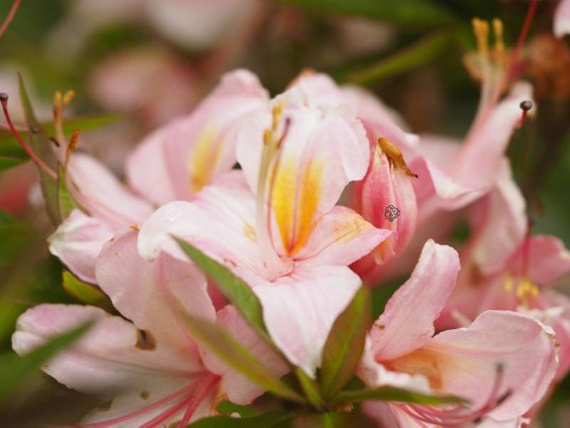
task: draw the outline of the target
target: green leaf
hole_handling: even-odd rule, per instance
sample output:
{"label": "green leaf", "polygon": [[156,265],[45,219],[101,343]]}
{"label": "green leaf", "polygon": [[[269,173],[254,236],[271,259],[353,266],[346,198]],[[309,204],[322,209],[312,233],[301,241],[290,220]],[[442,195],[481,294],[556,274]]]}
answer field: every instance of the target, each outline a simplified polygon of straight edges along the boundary
{"label": "green leaf", "polygon": [[313,407],[319,409],[325,407],[325,402],[323,398],[318,384],[315,379],[311,379],[301,368],[297,367],[295,369],[295,373],[303,391],[305,395]]}
{"label": "green leaf", "polygon": [[251,352],[232,337],[229,333],[207,320],[191,316],[180,309],[181,314],[193,336],[229,366],[241,373],[253,382],[265,389],[279,396],[295,402],[303,403],[306,401],[297,392],[285,384],[254,356]]}
{"label": "green leaf", "polygon": [[79,302],[99,307],[109,312],[113,311],[113,307],[109,299],[100,289],[93,285],[82,281],[69,272],[64,270],[62,276],[62,285],[64,289],[68,294]]}
{"label": "green leaf", "polygon": [[367,330],[369,326],[370,316],[370,293],[367,287],[362,286],[358,291],[348,306],[336,320],[327,339],[323,352],[323,359],[319,379],[321,389],[326,399],[332,398],[351,378],[363,352]]}
{"label": "green leaf", "polygon": [[349,72],[344,75],[337,75],[338,80],[345,82],[363,85],[372,83],[398,74],[415,68],[428,62],[444,52],[448,47],[451,39],[449,34],[439,32],[429,36],[389,56],[384,58],[379,62],[363,69],[356,71]]}
{"label": "green leaf", "polygon": [[70,345],[82,335],[86,332],[90,325],[85,324],[70,331],[58,336],[27,354],[21,357],[14,354],[2,355],[0,358],[0,389],[0,403],[27,378],[37,370],[59,351]]}
{"label": "green leaf", "polygon": [[[52,144],[47,137],[41,126],[37,120],[26,89],[22,76],[18,73],[20,95],[28,129],[31,130],[28,134],[31,148],[39,158],[47,164],[49,164],[48,160],[54,157],[51,147]],[[57,182],[39,167],[38,169],[40,176],[41,186],[47,210],[54,224],[59,224],[61,218],[58,207],[57,196]]]}
{"label": "green leaf", "polygon": [[22,252],[26,247],[32,237],[31,233],[31,229],[28,224],[21,220],[17,219],[0,210],[0,268],[10,265]]}
{"label": "green leaf", "polygon": [[228,416],[215,416],[201,419],[188,426],[194,428],[224,428],[228,427],[245,428],[272,428],[290,426],[290,422],[295,418],[295,413],[282,411],[273,411],[258,416],[245,418],[235,418]]}
{"label": "green leaf", "polygon": [[4,156],[0,155],[0,171],[6,170],[23,163],[28,159],[20,159],[22,158]]}
{"label": "green leaf", "polygon": [[74,209],[78,209],[80,207],[71,194],[67,186],[66,178],[66,174],[64,169],[61,165],[58,170],[58,182],[57,193],[58,209],[60,216],[62,220],[66,219],[71,213]]}
{"label": "green leaf", "polygon": [[311,414],[305,415],[301,414],[297,414],[293,422],[293,426],[307,428],[343,428],[347,427],[370,428],[377,428],[379,423],[364,414],[356,411],[352,411],[350,412],[332,412]]}
{"label": "green leaf", "polygon": [[198,249],[190,244],[181,240],[177,240],[180,246],[199,268],[205,272],[215,283],[228,300],[236,307],[247,321],[260,333],[267,339],[267,334],[263,320],[261,304],[249,285],[232,273],[229,269],[206,255]]}
{"label": "green leaf", "polygon": [[400,0],[396,1],[376,0],[276,0],[281,3],[296,5],[323,11],[351,15],[362,16],[390,22],[415,28],[422,27],[434,27],[452,21],[453,17],[451,13],[445,8],[437,4],[430,0]]}
{"label": "green leaf", "polygon": [[429,395],[389,386],[385,386],[373,389],[367,389],[352,391],[344,391],[340,393],[332,400],[332,404],[336,405],[367,401],[382,401],[405,402],[427,405],[460,404],[466,403],[466,400],[455,396],[441,396]]}

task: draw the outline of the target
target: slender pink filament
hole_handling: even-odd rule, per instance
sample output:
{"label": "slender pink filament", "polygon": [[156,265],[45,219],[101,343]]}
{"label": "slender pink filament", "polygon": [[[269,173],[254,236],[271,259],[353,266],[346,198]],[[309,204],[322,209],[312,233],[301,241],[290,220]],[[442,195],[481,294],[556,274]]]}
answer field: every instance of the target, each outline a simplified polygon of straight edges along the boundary
{"label": "slender pink filament", "polygon": [[0,27],[0,36],[1,38],[3,34],[13,19],[18,9],[21,2],[21,0],[15,0],[9,12],[4,21]]}
{"label": "slender pink filament", "polygon": [[206,378],[202,384],[198,387],[195,393],[191,398],[189,405],[186,411],[180,424],[179,423],[179,428],[185,428],[187,425],[198,406],[213,388],[219,380],[219,376],[211,376]]}

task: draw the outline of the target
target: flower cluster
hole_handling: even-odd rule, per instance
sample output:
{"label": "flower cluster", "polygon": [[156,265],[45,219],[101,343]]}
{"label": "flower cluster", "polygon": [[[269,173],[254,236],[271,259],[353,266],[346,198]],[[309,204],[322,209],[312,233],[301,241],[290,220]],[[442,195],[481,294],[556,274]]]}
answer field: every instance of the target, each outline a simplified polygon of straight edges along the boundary
{"label": "flower cluster", "polygon": [[[76,141],[59,135],[55,154],[61,167],[54,173],[74,204],[49,241],[49,248],[81,283],[90,284],[111,298],[114,314],[95,306],[41,304],[20,316],[12,342],[17,353],[26,354],[56,335],[89,320],[93,324],[87,334],[48,363],[43,370],[66,386],[113,401],[107,408],[94,410],[81,422],[86,426],[181,426],[218,413],[217,405],[224,400],[246,406],[268,391],[299,406],[350,412],[354,402],[363,401],[362,411],[383,426],[453,426],[479,423],[489,426],[520,426],[532,417],[552,385],[570,369],[570,302],[547,287],[570,270],[570,254],[554,236],[532,236],[526,217],[525,201],[511,174],[506,148],[522,117],[533,114],[531,86],[525,82],[513,83],[503,98],[510,77],[503,60],[502,23],[493,22],[497,45],[487,46],[488,23],[474,21],[480,50],[469,60],[482,79],[482,102],[465,141],[410,134],[399,117],[370,94],[354,87],[340,87],[325,74],[303,72],[283,93],[271,98],[252,73],[240,69],[225,75],[218,86],[191,114],[161,127],[145,139],[126,160],[127,185],[92,157],[76,152]],[[363,324],[362,334],[349,323],[367,287],[410,272],[409,278],[389,299],[382,314],[373,323]],[[468,217],[472,234],[458,249],[441,244],[464,213]],[[357,347],[336,355],[346,372],[332,389],[326,386],[331,376],[331,350],[335,341]],[[352,377],[359,378],[361,389],[343,389]],[[61,96],[56,99],[56,114],[71,97]],[[249,358],[255,361],[257,372],[241,363]],[[399,391],[401,395],[381,396],[381,391]],[[260,307],[259,320],[250,308]]]}

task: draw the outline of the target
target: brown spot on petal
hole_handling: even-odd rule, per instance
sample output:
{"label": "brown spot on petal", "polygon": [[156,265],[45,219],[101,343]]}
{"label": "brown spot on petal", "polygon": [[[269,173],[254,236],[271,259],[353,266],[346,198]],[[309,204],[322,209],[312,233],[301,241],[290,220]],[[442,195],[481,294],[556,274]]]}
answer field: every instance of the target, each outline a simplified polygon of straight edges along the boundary
{"label": "brown spot on petal", "polygon": [[136,225],[131,225],[130,228],[135,231],[139,231],[140,229],[140,225],[138,224],[134,224]]}
{"label": "brown spot on petal", "polygon": [[180,424],[182,421],[183,420],[179,420],[175,421],[169,424],[167,428],[178,428]]}
{"label": "brown spot on petal", "polygon": [[97,409],[101,411],[107,411],[111,408],[112,402],[112,400],[104,402],[97,406]]}
{"label": "brown spot on petal", "polygon": [[156,341],[153,335],[148,331],[139,329],[137,332],[137,339],[135,347],[142,350],[154,350],[156,347]]}
{"label": "brown spot on petal", "polygon": [[380,138],[378,141],[378,144],[383,153],[387,156],[389,162],[397,169],[403,171],[406,175],[411,176],[416,178],[419,176],[412,172],[407,165],[400,150],[396,145],[384,138]]}
{"label": "brown spot on petal", "polygon": [[144,400],[146,400],[150,397],[150,393],[147,391],[143,391],[140,393],[140,397]]}

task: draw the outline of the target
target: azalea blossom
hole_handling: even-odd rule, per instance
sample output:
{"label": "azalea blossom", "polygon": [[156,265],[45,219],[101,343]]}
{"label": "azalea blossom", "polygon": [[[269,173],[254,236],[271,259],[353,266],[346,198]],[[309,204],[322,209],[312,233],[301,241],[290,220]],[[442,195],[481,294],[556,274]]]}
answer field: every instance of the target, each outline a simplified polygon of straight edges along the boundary
{"label": "azalea blossom", "polygon": [[[394,385],[428,392],[460,396],[469,400],[469,407],[458,405],[436,408],[422,405],[390,403],[388,409],[399,426],[458,425],[481,420],[496,423],[511,423],[517,427],[523,416],[545,393],[556,371],[557,361],[552,330],[530,317],[509,311],[486,311],[467,327],[440,332],[434,335],[434,322],[442,311],[454,287],[459,268],[458,255],[452,248],[435,244],[431,239],[425,245],[417,265],[410,278],[389,300],[383,313],[370,329],[367,348],[359,369],[359,376],[370,386]],[[366,411],[373,415],[386,416],[385,410],[375,408],[384,404],[366,403]]]}
{"label": "azalea blossom", "polygon": [[42,369],[68,387],[112,401],[109,408],[94,409],[82,422],[82,426],[95,427],[155,426],[172,423],[181,427],[198,418],[215,413],[216,404],[226,398],[237,404],[249,404],[264,391],[199,346],[186,329],[182,312],[214,322],[221,326],[278,376],[285,374],[289,369],[281,358],[258,337],[231,305],[216,311],[208,294],[205,277],[189,262],[178,260],[163,252],[153,263],[141,259],[136,249],[138,230],[128,229],[106,244],[97,263],[96,273],[98,285],[111,299],[114,306],[123,317],[110,315],[98,307],[57,304],[43,304],[30,309],[20,317],[12,341],[13,348],[20,354],[26,354],[52,337],[88,321],[94,322],[92,328],[72,347],[60,353]]}
{"label": "azalea blossom", "polygon": [[[390,235],[390,231],[377,229],[352,210],[335,205],[348,182],[363,178],[369,162],[369,144],[362,126],[353,113],[350,105],[328,96],[331,92],[316,92],[315,84],[334,85],[328,78],[301,77],[283,94],[275,98],[267,109],[252,116],[240,134],[237,151],[237,157],[243,171],[221,177],[216,184],[205,189],[190,202],[175,202],[163,206],[142,226],[139,247],[142,255],[152,259],[163,249],[184,257],[170,236],[188,241],[227,266],[253,287],[264,308],[264,321],[272,338],[289,360],[313,376],[320,363],[322,348],[333,322],[351,299],[360,284],[360,279],[347,266],[368,253]],[[181,214],[172,222],[166,214],[175,209]]]}
{"label": "azalea blossom", "polygon": [[216,177],[230,170],[235,162],[235,129],[246,116],[265,105],[267,96],[256,77],[245,71],[236,71],[225,76],[217,89],[196,108],[189,116],[181,118],[157,130],[143,141],[127,160],[128,187],[124,185],[98,161],[86,155],[75,153],[66,161],[64,138],[60,138],[59,162],[68,165],[66,177],[70,192],[83,210],[73,212],[59,227],[50,239],[50,251],[57,256],[80,278],[89,282],[95,282],[94,267],[98,251],[105,241],[122,229],[143,222],[152,214],[155,205],[178,199],[188,200]]}

